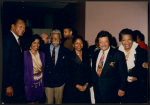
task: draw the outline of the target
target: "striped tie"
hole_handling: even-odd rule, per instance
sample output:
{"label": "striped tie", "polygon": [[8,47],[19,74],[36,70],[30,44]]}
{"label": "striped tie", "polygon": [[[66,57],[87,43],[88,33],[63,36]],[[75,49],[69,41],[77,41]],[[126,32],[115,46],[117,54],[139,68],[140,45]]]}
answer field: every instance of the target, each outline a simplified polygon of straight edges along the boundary
{"label": "striped tie", "polygon": [[104,61],[104,50],[103,53],[100,59],[97,69],[97,75],[100,76],[100,74],[101,74]]}
{"label": "striped tie", "polygon": [[55,48],[54,46],[52,53],[52,61],[55,66]]}

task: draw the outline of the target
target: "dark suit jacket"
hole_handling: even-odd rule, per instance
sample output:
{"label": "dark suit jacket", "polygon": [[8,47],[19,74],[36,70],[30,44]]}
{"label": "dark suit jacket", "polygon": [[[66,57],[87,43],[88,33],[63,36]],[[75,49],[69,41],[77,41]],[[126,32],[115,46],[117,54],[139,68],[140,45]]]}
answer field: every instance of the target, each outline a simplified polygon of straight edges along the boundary
{"label": "dark suit jacket", "polygon": [[88,83],[91,82],[91,78],[90,74],[91,74],[90,57],[89,59],[88,53],[84,52],[83,51],[82,58],[82,62],[76,54],[74,50],[72,53],[72,57],[71,55],[70,60],[68,63],[68,71],[66,71],[67,75],[67,79],[70,83],[71,81],[71,83],[74,88],[77,84],[84,85],[87,81]]}
{"label": "dark suit jacket", "polygon": [[12,86],[14,89],[14,95],[18,94],[23,95],[19,92],[22,92],[22,90],[24,87],[24,83],[23,76],[24,78],[23,72],[24,74],[23,63],[23,54],[20,49],[20,47],[17,42],[15,38],[11,32],[8,33],[8,34],[4,36],[3,41],[3,85],[2,83],[3,87],[3,96],[5,96],[5,89],[10,86]]}
{"label": "dark suit jacket", "polygon": [[[83,51],[82,54],[82,62],[80,59],[76,54],[75,51],[73,51],[71,56],[69,60],[68,58],[68,67],[66,73],[65,71],[67,79],[67,80],[64,90],[64,98],[66,102],[71,103],[79,102],[80,103],[89,103],[90,101],[90,94],[89,89],[91,81],[91,72],[90,59],[88,53],[87,53]],[[78,84],[83,86],[85,83],[89,83],[89,85],[86,90],[87,91],[81,92],[76,88],[77,83]]]}
{"label": "dark suit jacket", "polygon": [[[127,97],[126,100],[127,98],[127,102],[131,103],[132,102],[137,103],[144,102],[144,96],[147,96],[148,94],[148,70],[142,67],[142,65],[144,62],[148,62],[148,54],[146,50],[141,48],[140,47],[139,45],[135,50],[136,50],[135,59],[135,67],[133,67],[133,68],[129,70],[128,75],[129,76],[133,76],[137,78],[137,80],[133,82],[128,82],[127,85],[127,91],[125,96]],[[132,95],[132,99],[131,97]]]}
{"label": "dark suit jacket", "polygon": [[53,64],[51,55],[50,50],[50,44],[48,44],[44,46],[45,58],[45,64],[44,79],[44,83],[45,87],[57,87],[62,86],[65,82],[65,62],[66,56],[71,52],[66,48],[65,48],[62,46],[61,45],[59,49],[58,58],[55,66],[54,64]]}
{"label": "dark suit jacket", "polygon": [[[118,98],[118,89],[125,90],[127,77],[127,67],[124,53],[116,49],[114,49],[110,47],[110,49],[107,56],[102,72],[100,76],[101,77],[97,76],[96,69],[96,63],[100,50],[96,52],[95,53],[92,58],[92,81],[94,89],[94,91],[96,102],[117,102]],[[111,64],[113,61],[114,63],[114,65],[112,67]]]}
{"label": "dark suit jacket", "polygon": [[143,79],[143,75],[140,74],[145,72],[143,71],[148,71],[143,69],[145,68],[142,67],[142,65],[144,62],[148,62],[148,55],[147,51],[141,48],[140,47],[139,45],[136,49],[135,60],[135,67],[130,70],[129,71],[128,75],[137,77],[139,79]]}

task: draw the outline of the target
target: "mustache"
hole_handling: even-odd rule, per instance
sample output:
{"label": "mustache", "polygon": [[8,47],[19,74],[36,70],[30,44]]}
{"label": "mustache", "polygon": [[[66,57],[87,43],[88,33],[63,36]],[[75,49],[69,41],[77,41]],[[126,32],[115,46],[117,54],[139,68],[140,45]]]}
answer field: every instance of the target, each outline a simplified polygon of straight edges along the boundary
{"label": "mustache", "polygon": [[61,42],[52,42],[52,44],[59,44]]}

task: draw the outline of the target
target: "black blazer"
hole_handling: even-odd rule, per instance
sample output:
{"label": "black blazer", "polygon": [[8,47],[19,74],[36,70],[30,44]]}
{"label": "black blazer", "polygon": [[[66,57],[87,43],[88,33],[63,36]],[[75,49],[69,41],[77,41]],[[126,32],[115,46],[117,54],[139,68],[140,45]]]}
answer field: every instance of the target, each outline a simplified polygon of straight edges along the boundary
{"label": "black blazer", "polygon": [[74,87],[78,84],[83,85],[88,82],[90,86],[91,82],[91,72],[90,59],[88,53],[87,53],[83,51],[82,58],[82,62],[80,59],[76,54],[75,51],[72,51],[72,55],[69,60],[68,64],[68,68],[66,69],[69,70],[65,72],[67,77],[68,83],[69,83],[71,87],[76,88]]}
{"label": "black blazer", "polygon": [[20,46],[18,44],[15,38],[11,32],[10,31],[7,35],[3,36],[3,76],[2,74],[3,78],[3,88],[4,90],[3,91],[5,95],[5,88],[9,87],[7,86],[11,86],[15,89],[17,89],[13,91],[19,91],[19,90],[21,86],[24,86],[23,73],[24,73],[23,66],[23,51],[21,52]]}
{"label": "black blazer", "polygon": [[[101,77],[97,76],[96,69],[96,63],[100,50],[96,52],[95,53],[92,58],[92,81],[94,89],[95,96],[96,100],[103,97],[107,100],[107,96],[108,97],[112,99],[114,98],[112,97],[117,97],[118,95],[118,89],[125,90],[126,86],[127,74],[127,67],[124,53],[116,49],[114,49],[110,47],[110,49],[107,56],[102,72],[100,76]],[[109,103],[109,100],[108,101]]]}
{"label": "black blazer", "polygon": [[[90,61],[89,57],[87,53],[83,51],[82,54],[82,62],[80,59],[76,54],[74,50],[68,60],[68,65],[65,73],[66,73],[67,80],[65,85],[64,90],[63,98],[64,102],[66,101],[68,103],[89,103],[90,101],[90,90],[89,90],[91,78],[91,70]],[[83,86],[85,83],[89,83],[89,85],[85,91],[83,92],[79,91],[76,87],[77,83],[78,84]]]}
{"label": "black blazer", "polygon": [[147,75],[147,70],[145,70],[142,66],[142,65],[144,62],[148,62],[148,52],[147,51],[143,49],[138,46],[136,49],[135,60],[135,67],[129,70],[129,71],[128,75],[137,77],[139,81],[142,81],[146,79]]}
{"label": "black blazer", "polygon": [[44,79],[44,83],[45,87],[58,87],[64,84],[66,79],[65,76],[65,69],[66,65],[65,67],[66,62],[65,60],[67,55],[69,55],[70,51],[66,48],[61,45],[60,46],[58,56],[58,58],[55,66],[52,62],[52,59],[50,51],[50,44],[48,44],[44,46],[45,58],[45,64]]}

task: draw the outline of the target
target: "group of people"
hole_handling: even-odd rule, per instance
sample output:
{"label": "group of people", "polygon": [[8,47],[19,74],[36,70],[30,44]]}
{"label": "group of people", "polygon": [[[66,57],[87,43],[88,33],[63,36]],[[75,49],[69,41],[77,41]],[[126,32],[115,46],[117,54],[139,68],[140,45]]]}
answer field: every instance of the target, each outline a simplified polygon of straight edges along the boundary
{"label": "group of people", "polygon": [[27,44],[23,44],[23,39],[22,37],[25,31],[25,22],[22,18],[18,18],[11,24],[11,28],[7,35],[3,35],[3,72],[2,95],[2,101],[5,103],[26,103],[33,104],[42,102],[45,99],[44,103],[51,104],[74,103],[91,103],[91,97],[90,88],[94,87],[93,88],[95,100],[95,103],[147,103],[148,99],[148,57],[147,46],[144,42],[143,34],[139,30],[133,31],[127,28],[120,31],[119,36],[120,46],[112,46],[112,35],[107,31],[103,30],[98,33],[95,41],[95,45],[91,48],[87,47],[87,43],[81,35],[74,35],[72,28],[68,27],[63,29],[63,35],[59,29],[55,29],[50,33],[50,40],[48,34],[44,33],[40,36],[36,34],[31,36],[30,37]]}

